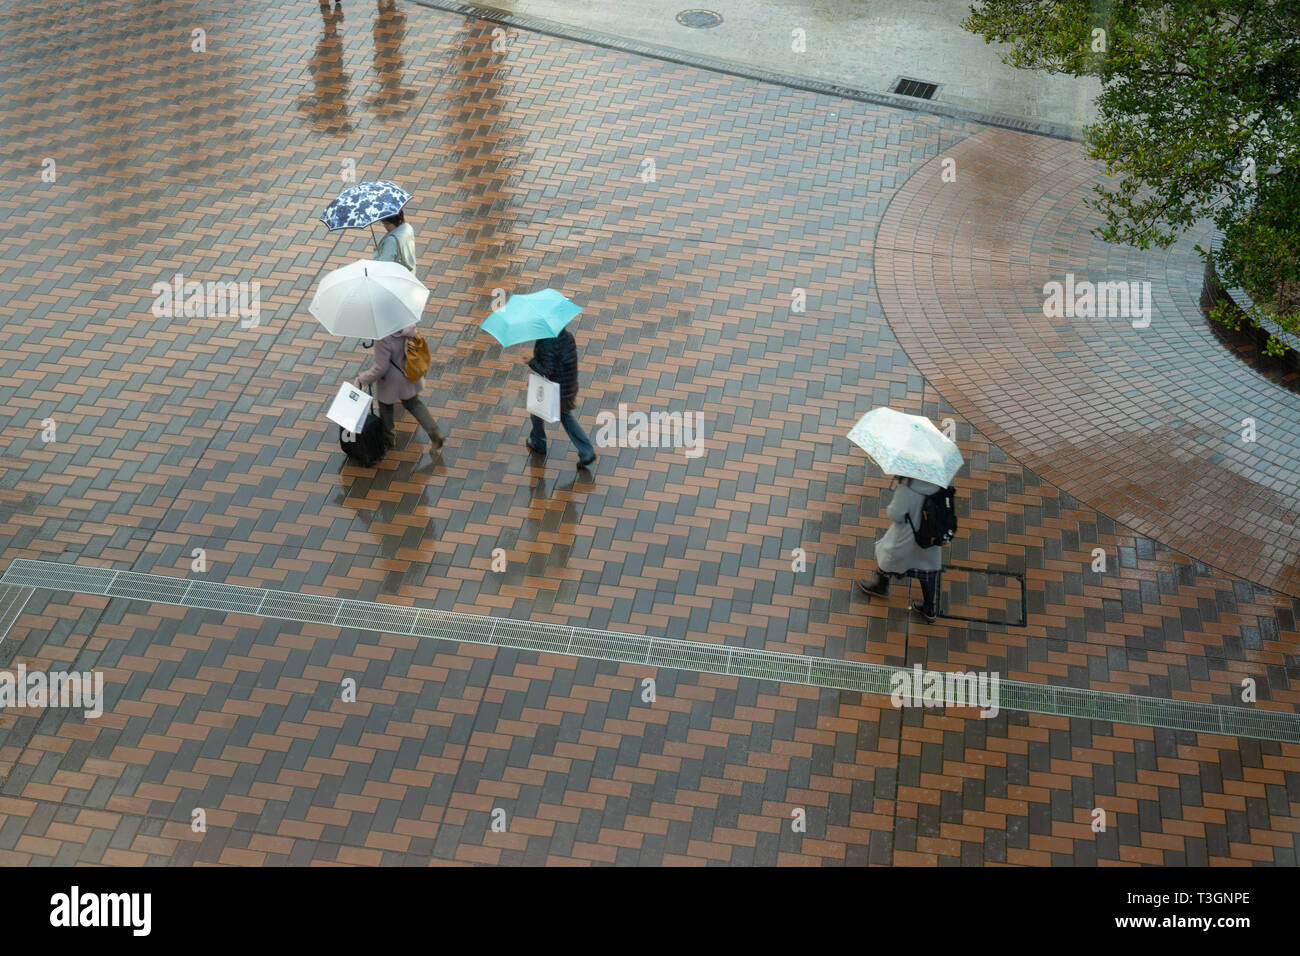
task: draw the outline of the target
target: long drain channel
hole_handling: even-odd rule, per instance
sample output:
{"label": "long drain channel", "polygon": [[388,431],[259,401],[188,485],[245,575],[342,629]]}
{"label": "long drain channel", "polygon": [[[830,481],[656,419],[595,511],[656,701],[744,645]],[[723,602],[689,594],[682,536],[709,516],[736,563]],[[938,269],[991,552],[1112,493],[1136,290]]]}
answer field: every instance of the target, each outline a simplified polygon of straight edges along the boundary
{"label": "long drain channel", "polygon": [[[903,668],[875,663],[842,660],[602,630],[322,596],[153,574],[15,558],[0,579],[8,588],[0,598],[0,612],[6,632],[34,589],[52,590],[378,632],[691,671],[889,696],[892,676]],[[1243,707],[1235,707],[1006,680],[999,681],[1000,709],[1259,739],[1300,743],[1300,715]]]}

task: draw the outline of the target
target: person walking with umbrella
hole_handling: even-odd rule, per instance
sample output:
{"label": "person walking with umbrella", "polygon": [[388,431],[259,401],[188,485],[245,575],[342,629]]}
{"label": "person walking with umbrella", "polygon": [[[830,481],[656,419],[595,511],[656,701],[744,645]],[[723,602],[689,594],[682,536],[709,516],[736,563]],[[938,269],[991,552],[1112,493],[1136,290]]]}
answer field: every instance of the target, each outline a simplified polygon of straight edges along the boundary
{"label": "person walking with umbrella", "polygon": [[398,210],[395,214],[379,219],[387,233],[380,242],[374,260],[397,262],[404,266],[415,276],[417,269],[413,227],[405,221],[404,210]]}
{"label": "person walking with umbrella", "polygon": [[869,581],[857,581],[857,586],[868,595],[888,597],[891,577],[915,577],[920,583],[923,600],[910,602],[909,609],[931,623],[937,619],[943,557],[942,547],[956,531],[951,482],[964,461],[955,444],[938,431],[928,419],[900,413],[888,408],[877,408],[866,414],[849,433],[848,437],[865,450],[888,476],[895,476],[895,487],[885,514],[892,524],[874,545],[877,569]]}
{"label": "person walking with umbrella", "polygon": [[[526,363],[533,372],[560,385],[560,422],[579,454],[578,468],[587,468],[598,459],[593,445],[573,413],[576,406],[578,390],[578,359],[575,339],[567,328],[561,330],[556,337],[536,340],[533,357]],[[540,455],[546,455],[546,441],[545,422],[535,414],[531,414],[531,437],[525,440],[526,448]]]}
{"label": "person walking with umbrella", "polygon": [[[533,357],[526,363],[534,373],[558,385],[560,390],[559,421],[577,450],[579,457],[578,468],[584,469],[595,463],[597,456],[593,445],[573,413],[577,403],[578,388],[578,357],[575,339],[565,326],[583,310],[554,289],[547,289],[533,294],[512,296],[506,305],[492,313],[481,326],[506,347],[532,339],[535,343]],[[547,444],[545,421],[531,412],[531,436],[523,443],[533,453],[545,456]]]}
{"label": "person walking with umbrella", "polygon": [[439,451],[444,445],[444,437],[436,421],[420,398],[424,384],[423,373],[412,381],[407,372],[408,355],[407,342],[417,336],[416,326],[411,325],[375,341],[373,365],[359,376],[358,383],[362,388],[373,385],[375,398],[378,402],[386,447],[393,448],[396,444],[394,425],[394,406],[400,402],[407,411],[414,416],[428,436],[431,446],[431,454]]}
{"label": "person walking with umbrella", "polygon": [[403,266],[397,263],[362,260],[332,272],[321,280],[309,310],[327,331],[336,336],[375,339],[373,364],[357,380],[361,388],[374,385],[386,446],[394,447],[393,406],[400,402],[419,422],[429,437],[434,453],[443,446],[443,434],[420,398],[430,359],[427,343],[415,331],[430,291]]}
{"label": "person walking with umbrella", "polygon": [[939,582],[942,568],[942,547],[938,545],[923,548],[915,540],[912,528],[920,527],[922,510],[928,497],[943,490],[940,486],[914,478],[898,476],[886,514],[892,523],[875,545],[875,557],[878,567],[869,581],[858,580],[857,586],[867,594],[885,598],[890,594],[890,576],[914,577],[920,582],[923,600],[910,602],[909,609],[931,623],[937,619]]}
{"label": "person walking with umbrella", "polygon": [[331,232],[340,229],[370,227],[373,236],[373,223],[382,222],[388,233],[382,241],[375,239],[378,249],[374,261],[393,261],[401,263],[414,274],[416,266],[413,228],[405,222],[404,207],[412,198],[408,192],[390,181],[365,181],[345,190],[329,204],[320,219]]}

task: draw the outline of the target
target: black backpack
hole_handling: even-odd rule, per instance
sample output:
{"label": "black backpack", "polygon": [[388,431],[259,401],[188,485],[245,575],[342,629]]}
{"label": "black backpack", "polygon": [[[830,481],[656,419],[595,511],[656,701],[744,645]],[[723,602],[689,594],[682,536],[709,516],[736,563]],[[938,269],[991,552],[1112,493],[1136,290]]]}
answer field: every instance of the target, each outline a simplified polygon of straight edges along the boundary
{"label": "black backpack", "polygon": [[947,544],[952,540],[957,529],[957,520],[955,512],[955,487],[948,487],[925,497],[922,507],[919,525],[912,525],[910,513],[906,517],[907,523],[912,528],[915,541],[920,548],[927,548]]}

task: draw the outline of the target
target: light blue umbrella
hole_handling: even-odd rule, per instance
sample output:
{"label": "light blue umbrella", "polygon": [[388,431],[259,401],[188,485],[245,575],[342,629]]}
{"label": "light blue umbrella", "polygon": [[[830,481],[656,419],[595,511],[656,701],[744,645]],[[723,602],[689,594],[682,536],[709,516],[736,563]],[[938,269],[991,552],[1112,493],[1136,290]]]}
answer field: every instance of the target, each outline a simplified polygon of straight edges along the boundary
{"label": "light blue umbrella", "polygon": [[865,414],[848,433],[847,437],[865,451],[887,475],[912,477],[947,488],[964,462],[958,447],[938,430],[928,418],[901,413],[887,407],[878,407]]}
{"label": "light blue umbrella", "polygon": [[535,293],[511,296],[506,305],[492,313],[482,324],[481,328],[491,334],[505,347],[523,342],[554,337],[583,310],[556,290],[547,289]]}

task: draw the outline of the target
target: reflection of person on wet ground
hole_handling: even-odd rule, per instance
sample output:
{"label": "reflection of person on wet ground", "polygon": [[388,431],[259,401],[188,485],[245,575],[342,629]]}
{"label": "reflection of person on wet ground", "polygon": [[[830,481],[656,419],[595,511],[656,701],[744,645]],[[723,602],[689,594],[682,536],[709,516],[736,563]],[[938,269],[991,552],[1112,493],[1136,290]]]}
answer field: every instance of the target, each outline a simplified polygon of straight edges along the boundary
{"label": "reflection of person on wet ground", "polygon": [[404,87],[404,60],[402,54],[402,45],[405,38],[407,15],[397,6],[397,0],[377,0],[377,14],[373,22],[374,68],[380,82],[380,89],[373,99],[374,105],[381,107],[397,107],[413,96],[413,91]]}
{"label": "reflection of person on wet ground", "polygon": [[337,26],[343,19],[342,3],[337,0],[331,12],[328,0],[320,0],[319,5],[324,23],[324,32],[308,65],[312,80],[312,91],[299,99],[299,108],[308,113],[315,128],[332,131],[350,132],[353,127],[347,119],[347,101],[350,77],[343,69],[343,47],[342,38]]}
{"label": "reflection of person on wet ground", "polygon": [[329,0],[319,0],[319,5],[327,31],[331,29],[334,24],[343,20],[343,12],[341,0],[335,0],[334,9],[331,13]]}

